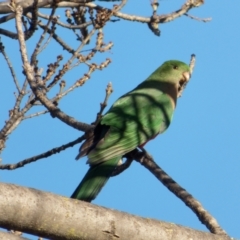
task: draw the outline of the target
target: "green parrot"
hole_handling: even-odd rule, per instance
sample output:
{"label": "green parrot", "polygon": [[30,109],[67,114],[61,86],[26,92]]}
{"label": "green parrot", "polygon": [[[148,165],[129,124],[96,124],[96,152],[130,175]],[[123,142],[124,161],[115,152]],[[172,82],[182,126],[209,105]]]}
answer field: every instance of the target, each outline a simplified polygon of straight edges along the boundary
{"label": "green parrot", "polygon": [[71,197],[77,199],[90,202],[95,198],[107,181],[123,156],[138,147],[143,147],[147,142],[166,130],[170,124],[176,104],[178,95],[190,77],[190,67],[181,61],[171,60],[164,63],[158,68],[144,81],[131,91],[120,97],[112,106],[96,126],[93,131],[86,135],[86,139],[80,148],[79,153],[76,159],[87,155],[90,168],[74,192]]}

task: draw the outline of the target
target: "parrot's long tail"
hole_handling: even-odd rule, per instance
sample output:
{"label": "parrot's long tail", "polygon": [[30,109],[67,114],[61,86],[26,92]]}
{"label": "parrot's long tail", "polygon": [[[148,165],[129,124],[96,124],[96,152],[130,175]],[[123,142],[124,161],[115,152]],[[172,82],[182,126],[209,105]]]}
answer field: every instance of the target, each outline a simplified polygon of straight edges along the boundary
{"label": "parrot's long tail", "polygon": [[107,181],[116,167],[120,159],[120,157],[115,157],[117,158],[114,158],[90,167],[90,168],[76,189],[72,195],[71,198],[73,198],[89,202],[96,198],[96,197]]}

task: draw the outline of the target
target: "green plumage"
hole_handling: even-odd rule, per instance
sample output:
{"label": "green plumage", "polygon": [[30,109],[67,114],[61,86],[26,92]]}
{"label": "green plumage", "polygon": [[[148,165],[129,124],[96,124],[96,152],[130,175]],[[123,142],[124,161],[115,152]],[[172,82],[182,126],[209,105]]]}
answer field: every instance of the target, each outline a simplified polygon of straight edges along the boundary
{"label": "green plumage", "polygon": [[[108,161],[90,168],[85,176],[82,180],[81,182],[74,192],[71,197],[74,198],[83,200],[91,202],[90,201],[98,194],[102,187],[109,178],[111,174],[115,168],[120,159],[119,156]],[[96,175],[97,177],[97,181],[95,181]]]}
{"label": "green plumage", "polygon": [[86,155],[89,157],[87,162],[91,167],[71,197],[86,201],[90,201],[94,199],[111,175],[122,156],[139,146],[143,145],[160,133],[164,132],[168,127],[171,121],[176,104],[178,94],[184,82],[188,81],[189,76],[189,67],[183,62],[172,60],[165,63],[154,72],[143,82],[131,91],[119,98],[102,118],[100,122],[92,132],[87,136],[86,140],[80,148],[80,152],[76,159]]}

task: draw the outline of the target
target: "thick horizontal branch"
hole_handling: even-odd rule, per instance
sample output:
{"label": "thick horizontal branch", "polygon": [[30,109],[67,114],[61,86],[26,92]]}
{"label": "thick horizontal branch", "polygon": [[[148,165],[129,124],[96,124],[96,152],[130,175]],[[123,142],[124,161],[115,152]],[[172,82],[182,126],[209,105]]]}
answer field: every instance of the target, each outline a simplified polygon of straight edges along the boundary
{"label": "thick horizontal branch", "polygon": [[[149,17],[145,17],[131,14],[127,14],[117,11],[113,11],[113,13],[111,9],[108,9],[113,15],[119,18],[131,21],[135,21],[145,23],[149,23],[154,20],[154,23],[164,23],[172,21],[177,18],[184,15],[192,8],[198,7],[202,5],[204,2],[203,0],[186,0],[185,4],[179,9],[171,13],[167,14],[158,15],[154,15],[154,18]],[[66,1],[58,0],[57,8],[58,7],[66,8],[69,7],[78,7],[79,5],[84,6],[91,8],[102,8],[102,7],[94,3],[92,3],[92,0],[72,0]],[[38,8],[52,8],[52,6],[55,0],[39,0],[38,3]],[[0,14],[4,14],[11,13],[12,11],[9,7],[7,2],[3,2],[5,3],[0,3]],[[34,2],[34,0],[23,0],[18,3],[24,10],[32,6]],[[11,14],[8,16],[4,16],[4,17],[0,19],[0,22],[4,22],[9,20],[15,16]],[[206,19],[202,19],[200,20],[205,22],[210,20],[208,17],[206,21]]]}
{"label": "thick horizontal branch", "polygon": [[11,240],[31,240],[14,234],[12,233],[4,232],[0,231],[0,239]]}
{"label": "thick horizontal branch", "polygon": [[[58,0],[58,5],[66,7],[64,6],[68,4],[69,4],[70,7],[72,4],[77,5],[79,5],[79,3],[86,3],[94,1],[92,0],[72,0],[70,1]],[[37,7],[40,8],[48,6],[49,6],[50,9],[56,2],[56,0],[38,0],[38,2]],[[17,4],[23,8],[24,9],[26,9],[33,6],[34,0],[16,0]],[[4,14],[11,13],[12,11],[8,4],[9,4],[9,1],[5,1],[7,2],[1,2],[0,5],[0,14]]]}
{"label": "thick horizontal branch", "polygon": [[146,239],[150,240],[163,239],[168,240],[176,239],[187,240],[192,239],[196,240],[200,239],[211,240],[229,240],[227,236],[222,236],[195,230],[171,223],[168,223],[147,218],[146,219],[126,213],[94,205],[89,203],[52,194],[40,191],[30,188],[22,187],[11,184],[0,183],[0,227],[8,229],[12,229],[52,239],[65,240],[69,239],[73,240],[90,239],[96,239],[101,240],[110,239],[133,240]]}

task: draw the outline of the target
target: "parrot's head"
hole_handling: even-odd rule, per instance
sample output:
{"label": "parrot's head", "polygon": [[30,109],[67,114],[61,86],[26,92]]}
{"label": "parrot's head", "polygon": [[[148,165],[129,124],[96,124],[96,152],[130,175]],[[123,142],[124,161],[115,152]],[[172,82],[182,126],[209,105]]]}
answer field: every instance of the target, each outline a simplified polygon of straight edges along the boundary
{"label": "parrot's head", "polygon": [[177,88],[179,93],[181,93],[184,88],[189,80],[191,75],[189,66],[183,62],[176,60],[171,60],[163,63],[153,74],[155,79],[158,81],[166,83],[175,85]]}

